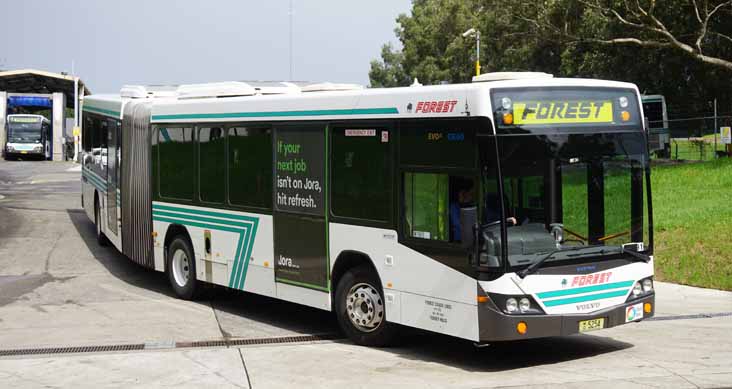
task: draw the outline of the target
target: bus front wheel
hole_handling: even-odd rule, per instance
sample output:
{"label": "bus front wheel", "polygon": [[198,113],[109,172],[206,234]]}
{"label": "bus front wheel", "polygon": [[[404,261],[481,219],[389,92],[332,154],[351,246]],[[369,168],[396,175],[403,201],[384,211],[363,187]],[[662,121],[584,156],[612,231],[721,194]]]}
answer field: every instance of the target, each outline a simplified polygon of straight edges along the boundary
{"label": "bus front wheel", "polygon": [[195,260],[191,244],[185,236],[177,236],[172,241],[167,251],[167,267],[169,280],[174,291],[178,297],[188,300],[194,299],[197,293],[198,285],[196,277]]}
{"label": "bus front wheel", "polygon": [[397,333],[397,325],[386,321],[385,303],[379,280],[371,269],[365,266],[359,266],[346,272],[340,280],[336,289],[336,302],[335,306],[337,318],[341,328],[349,338],[357,344],[366,346],[381,347],[391,345]]}

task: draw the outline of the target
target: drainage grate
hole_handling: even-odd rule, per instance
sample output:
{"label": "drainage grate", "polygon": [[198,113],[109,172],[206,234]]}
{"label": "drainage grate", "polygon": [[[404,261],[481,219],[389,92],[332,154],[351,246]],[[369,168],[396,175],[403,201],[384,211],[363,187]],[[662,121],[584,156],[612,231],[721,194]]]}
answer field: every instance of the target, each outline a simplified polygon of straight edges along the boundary
{"label": "drainage grate", "polygon": [[732,312],[723,312],[719,313],[708,313],[685,315],[672,316],[652,317],[645,320],[652,321],[660,321],[673,320],[696,319],[702,319],[711,318],[732,316]]}
{"label": "drainage grate", "polygon": [[204,341],[182,342],[175,342],[175,348],[190,348],[213,347],[227,347],[227,342],[224,340],[214,340],[210,341]]}
{"label": "drainage grate", "polygon": [[242,339],[231,340],[227,343],[231,346],[260,345],[269,344],[294,343],[301,342],[306,342],[321,341],[342,339],[342,337],[334,333],[328,334],[307,335],[297,336],[278,337],[268,338]]}
{"label": "drainage grate", "polygon": [[328,333],[324,334],[264,338],[226,340],[196,341],[189,342],[161,343],[135,344],[119,345],[55,347],[28,349],[18,349],[0,350],[0,357],[17,356],[59,354],[82,353],[114,352],[117,351],[131,351],[154,350],[178,348],[198,348],[223,347],[254,345],[276,344],[306,342],[322,341],[342,339],[342,336],[334,333]]}
{"label": "drainage grate", "polygon": [[110,352],[121,351],[131,351],[142,350],[145,348],[144,344],[129,344],[125,345],[88,346],[55,347],[28,349],[20,349],[0,350],[0,356],[36,355],[55,354],[78,353]]}

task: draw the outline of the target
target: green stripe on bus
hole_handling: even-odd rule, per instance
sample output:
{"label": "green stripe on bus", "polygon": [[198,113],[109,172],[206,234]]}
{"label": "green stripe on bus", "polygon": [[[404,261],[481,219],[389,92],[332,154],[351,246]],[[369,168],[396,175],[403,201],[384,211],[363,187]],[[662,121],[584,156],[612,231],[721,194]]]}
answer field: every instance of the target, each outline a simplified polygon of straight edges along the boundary
{"label": "green stripe on bus", "polygon": [[107,191],[106,184],[107,183],[101,182],[96,178],[90,175],[84,174],[86,175],[84,175],[91,184],[96,188],[101,191],[105,192]]}
{"label": "green stripe on bus", "polygon": [[[231,214],[226,213],[184,208],[157,204],[153,204],[153,220],[172,223],[176,223],[215,230],[238,233],[239,237],[232,270],[230,276],[229,287],[243,289],[255,238],[259,220],[255,217]],[[200,215],[212,216],[227,219],[216,219]],[[222,224],[226,226],[215,225],[211,223]],[[166,210],[178,213],[165,212]]]}
{"label": "green stripe on bus", "polygon": [[185,214],[169,212],[162,211],[153,209],[153,215],[156,216],[179,218],[192,219],[192,220],[210,223],[224,224],[225,225],[239,227],[244,227],[249,226],[252,222],[248,222],[249,224],[245,224],[237,221],[222,219],[217,219],[190,214]]}
{"label": "green stripe on bus", "polygon": [[547,307],[590,301],[623,296],[630,290],[628,289],[621,290],[609,292],[568,298],[545,301],[541,302]]}
{"label": "green stripe on bus", "polygon": [[120,112],[111,110],[104,109],[84,104],[82,108],[82,111],[88,111],[96,113],[99,113],[118,118],[120,117]]}
{"label": "green stripe on bus", "polygon": [[87,178],[90,183],[96,188],[102,191],[106,192],[107,190],[107,188],[105,184],[99,182],[95,179],[91,177],[88,176]]}
{"label": "green stripe on bus", "polygon": [[187,213],[197,215],[217,217],[222,218],[226,218],[234,220],[253,221],[257,221],[258,218],[249,216],[210,211],[178,207],[158,204],[153,204],[152,208],[153,210],[170,211],[183,213]]}
{"label": "green stripe on bus", "polygon": [[83,170],[83,174],[94,178],[98,181],[106,185],[106,179],[104,179],[100,176],[90,169],[84,168]]}
{"label": "green stripe on bus", "polygon": [[213,119],[236,118],[259,118],[282,117],[313,116],[331,116],[356,115],[399,114],[397,108],[393,107],[387,108],[342,109],[316,110],[288,111],[252,112],[218,113],[180,114],[152,115],[152,121],[176,120],[195,119]]}
{"label": "green stripe on bus", "polygon": [[537,295],[540,299],[544,299],[558,297],[566,296],[585,293],[595,292],[605,290],[621,288],[626,287],[630,287],[635,281],[622,281],[624,282],[619,282],[600,285],[596,285],[565,290],[561,290],[546,292],[538,293]]}
{"label": "green stripe on bus", "polygon": [[289,280],[288,279],[276,278],[275,281],[279,283],[291,284],[296,286],[305,287],[309,289],[313,289],[326,292],[330,292],[329,289],[325,288],[321,286],[307,283]]}
{"label": "green stripe on bus", "polygon": [[[234,265],[230,276],[229,287],[242,289],[244,282],[245,274],[238,273],[245,273],[247,269],[249,256],[246,255],[250,250],[243,251],[245,246],[250,246],[253,240],[249,239],[250,226],[242,228],[235,228],[222,226],[212,225],[205,223],[201,223],[189,220],[173,218],[169,218],[158,216],[153,216],[153,221],[165,222],[221,231],[230,232],[240,234],[234,259]],[[245,237],[247,238],[245,243]]]}

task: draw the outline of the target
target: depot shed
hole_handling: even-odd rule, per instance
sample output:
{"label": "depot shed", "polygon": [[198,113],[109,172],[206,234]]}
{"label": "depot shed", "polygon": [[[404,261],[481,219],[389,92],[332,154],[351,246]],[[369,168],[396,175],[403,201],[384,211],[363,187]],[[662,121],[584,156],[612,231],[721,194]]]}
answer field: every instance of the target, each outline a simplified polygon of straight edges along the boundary
{"label": "depot shed", "polygon": [[[64,136],[71,136],[73,127],[78,125],[80,100],[82,96],[91,94],[80,78],[63,73],[56,73],[39,70],[27,69],[0,72],[0,130],[0,145],[5,145],[6,138],[5,125],[7,114],[21,106],[27,112],[33,113],[36,111],[51,110],[50,118],[53,127],[52,160],[58,161],[63,159],[64,141]],[[66,108],[74,109],[74,122],[72,126],[66,124]]]}

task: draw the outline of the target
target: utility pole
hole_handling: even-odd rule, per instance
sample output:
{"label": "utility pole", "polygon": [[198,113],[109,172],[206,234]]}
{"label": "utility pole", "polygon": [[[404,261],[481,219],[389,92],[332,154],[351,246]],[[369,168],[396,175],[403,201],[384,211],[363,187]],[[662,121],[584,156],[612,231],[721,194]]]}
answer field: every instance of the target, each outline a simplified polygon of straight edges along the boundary
{"label": "utility pole", "polygon": [[293,12],[294,14],[293,7],[293,0],[290,0],[289,7],[289,81],[293,81],[294,66],[293,63]]}
{"label": "utility pole", "polygon": [[714,152],[714,158],[716,158],[717,144],[717,136],[718,126],[717,113],[718,115],[717,108],[717,100],[715,97],[714,102]]}
{"label": "utility pole", "polygon": [[475,64],[476,76],[479,76],[481,68],[480,65],[480,31],[474,28],[470,28],[470,29],[466,31],[461,35],[465,38],[470,37],[476,37],[476,60]]}
{"label": "utility pole", "polygon": [[72,129],[72,133],[74,141],[74,155],[73,157],[74,161],[78,161],[79,151],[80,136],[79,103],[79,77],[76,76],[75,69],[75,62],[76,61],[72,60],[72,67],[71,74],[73,78],[74,82],[74,128]]}

